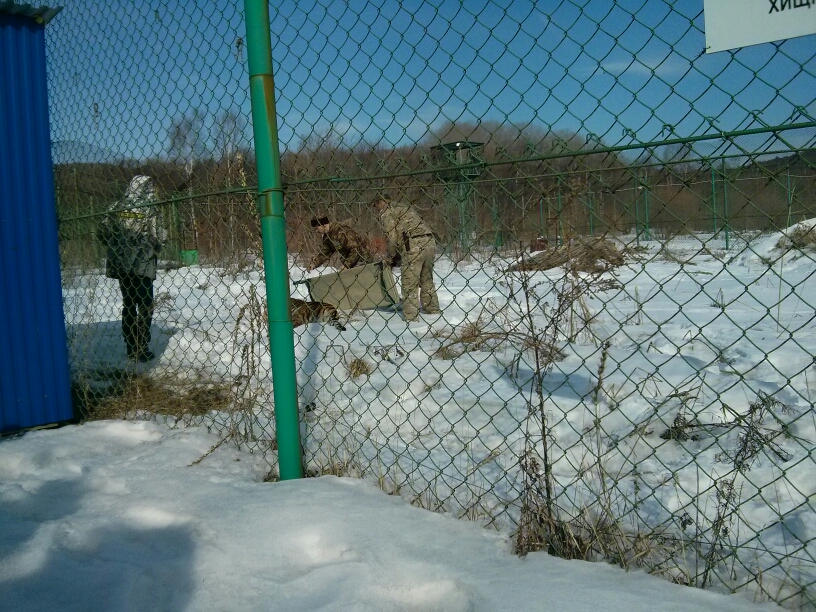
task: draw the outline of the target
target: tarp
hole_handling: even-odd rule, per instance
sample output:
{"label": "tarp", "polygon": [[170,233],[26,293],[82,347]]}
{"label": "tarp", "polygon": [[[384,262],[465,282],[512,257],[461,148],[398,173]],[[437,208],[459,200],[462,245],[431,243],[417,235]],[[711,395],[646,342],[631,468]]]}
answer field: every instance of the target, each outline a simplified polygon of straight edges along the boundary
{"label": "tarp", "polygon": [[400,302],[400,298],[390,266],[384,265],[381,261],[371,264],[314,277],[305,280],[312,300],[329,303],[342,310],[361,310],[392,306]]}

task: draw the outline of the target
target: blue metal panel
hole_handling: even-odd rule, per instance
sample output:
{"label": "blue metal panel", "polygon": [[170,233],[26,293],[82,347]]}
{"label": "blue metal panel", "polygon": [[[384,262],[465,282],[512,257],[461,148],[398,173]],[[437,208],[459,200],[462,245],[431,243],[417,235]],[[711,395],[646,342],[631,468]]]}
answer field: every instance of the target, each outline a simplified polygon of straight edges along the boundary
{"label": "blue metal panel", "polygon": [[73,417],[68,368],[67,345],[62,301],[53,173],[50,146],[45,59],[44,26],[30,17],[8,14],[0,10],[0,433],[69,420]]}

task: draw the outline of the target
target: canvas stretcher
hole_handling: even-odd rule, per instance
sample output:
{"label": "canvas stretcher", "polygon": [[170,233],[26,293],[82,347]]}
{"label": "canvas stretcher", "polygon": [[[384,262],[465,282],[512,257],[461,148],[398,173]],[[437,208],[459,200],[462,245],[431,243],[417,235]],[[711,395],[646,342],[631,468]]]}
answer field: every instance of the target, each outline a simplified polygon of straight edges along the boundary
{"label": "canvas stretcher", "polygon": [[380,261],[370,264],[306,279],[305,282],[308,288],[310,299],[331,304],[341,310],[361,310],[392,307],[400,302],[400,295],[395,282],[391,267]]}

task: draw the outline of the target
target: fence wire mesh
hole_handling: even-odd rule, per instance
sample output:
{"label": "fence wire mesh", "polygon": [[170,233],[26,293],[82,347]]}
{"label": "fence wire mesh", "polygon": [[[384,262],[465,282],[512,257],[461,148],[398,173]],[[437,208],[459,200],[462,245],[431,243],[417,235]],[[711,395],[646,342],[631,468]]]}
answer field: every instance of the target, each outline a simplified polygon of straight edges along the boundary
{"label": "fence wire mesh", "polygon": [[[701,2],[496,2],[350,3],[274,1],[271,25],[292,296],[311,303],[293,308],[304,462],[309,473],[366,477],[420,505],[511,531],[519,554],[534,550],[645,569],[680,583],[729,591],[808,610],[816,603],[814,480],[816,353],[816,110],[813,36],[706,56]],[[274,478],[276,446],[242,7],[237,1],[110,3],[70,0],[46,30],[53,146],[67,330],[75,398],[89,418],[163,416],[171,422],[202,423],[268,459]],[[106,219],[150,219],[159,251],[155,281],[139,293],[126,278],[108,278],[111,242],[102,244]],[[370,202],[382,197],[409,205],[422,221],[412,225],[380,219]],[[149,344],[130,350],[126,321],[132,308],[146,309]],[[368,266],[343,273],[340,230]],[[154,189],[136,199],[132,187],[134,176],[150,176]],[[422,286],[422,312],[397,292]],[[427,282],[431,262],[439,312]]]}

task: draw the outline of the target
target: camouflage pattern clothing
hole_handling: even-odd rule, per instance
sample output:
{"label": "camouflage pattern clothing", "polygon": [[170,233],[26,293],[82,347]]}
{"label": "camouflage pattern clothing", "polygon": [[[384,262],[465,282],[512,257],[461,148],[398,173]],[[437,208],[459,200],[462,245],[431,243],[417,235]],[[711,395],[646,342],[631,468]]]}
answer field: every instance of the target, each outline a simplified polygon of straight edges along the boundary
{"label": "camouflage pattern clothing", "polygon": [[132,275],[156,279],[157,255],[161,250],[166,234],[161,226],[160,220],[161,212],[157,207],[144,206],[156,200],[152,179],[146,176],[137,176],[132,179],[123,199],[111,205],[108,209],[108,215],[100,225],[98,232],[99,239],[107,247],[106,260],[106,275],[110,278],[120,278],[124,275]]}
{"label": "camouflage pattern clothing", "polygon": [[128,357],[142,361],[148,361],[154,358],[148,347],[150,341],[154,298],[153,285],[156,275],[158,255],[166,238],[166,234],[160,222],[161,212],[156,206],[144,206],[156,200],[152,179],[146,176],[136,176],[131,181],[124,198],[109,207],[108,214],[98,228],[98,238],[107,248],[106,273],[108,277],[118,279],[122,298],[122,329]]}
{"label": "camouflage pattern clothing", "polygon": [[338,222],[331,222],[328,231],[322,235],[318,254],[310,261],[309,270],[313,269],[327,262],[335,252],[340,255],[343,267],[347,269],[370,263],[372,258],[368,241],[365,237],[361,236],[347,224]]}
{"label": "camouflage pattern clothing", "polygon": [[415,320],[418,316],[421,302],[425,313],[436,314],[441,312],[433,278],[433,271],[436,243],[430,228],[413,208],[404,203],[388,201],[380,213],[380,218],[387,240],[389,258],[393,261],[400,260],[402,269],[401,279],[403,307],[403,316],[406,321]]}

